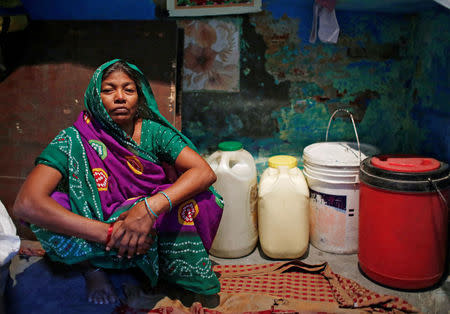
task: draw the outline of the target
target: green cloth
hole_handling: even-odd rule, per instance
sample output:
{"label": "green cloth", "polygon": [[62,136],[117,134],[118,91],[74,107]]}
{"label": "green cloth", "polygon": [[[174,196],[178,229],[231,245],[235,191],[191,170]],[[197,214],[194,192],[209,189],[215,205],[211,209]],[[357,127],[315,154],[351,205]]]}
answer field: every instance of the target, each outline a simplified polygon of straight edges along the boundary
{"label": "green cloth", "polygon": [[154,153],[158,159],[153,162],[159,163],[163,161],[173,164],[178,156],[182,149],[186,147],[186,143],[179,135],[179,134],[172,129],[153,121],[145,119],[142,125],[142,134],[147,135],[143,137],[142,136],[140,146],[145,150]]}
{"label": "green cloth", "polygon": [[[85,94],[85,105],[87,109],[97,120],[102,125],[103,129],[115,138],[120,144],[141,157],[151,161],[155,161],[155,155],[150,151],[146,150],[144,146],[139,146],[129,135],[114,122],[108,114],[101,100],[100,94],[101,90],[102,76],[105,69],[119,60],[120,59],[115,59],[100,66],[94,73]],[[150,86],[142,72],[134,65],[127,64],[132,68],[141,74],[140,81],[141,86],[146,102],[151,114],[150,120],[157,122],[173,130],[185,141],[188,146],[196,151],[197,150],[193,143],[173,126],[166,119],[159,111]]]}
{"label": "green cloth", "polygon": [[[89,166],[88,160],[78,131],[73,126],[60,132],[39,157],[36,162],[47,165],[59,170],[67,180],[69,197],[71,210],[78,215],[108,223],[116,221],[118,216],[125,211],[130,209],[129,205],[118,210],[106,220],[104,219],[96,183]],[[47,254],[52,260],[68,264],[73,264],[88,260],[97,267],[118,269],[134,267],[139,267],[144,271],[151,281],[151,285],[156,285],[159,272],[158,249],[156,240],[147,253],[130,259],[115,257],[118,253],[114,250],[107,252],[104,245],[79,238],[58,234],[32,224],[31,228],[41,243]]]}
{"label": "green cloth", "polygon": [[[77,238],[54,233],[32,224],[32,229],[52,260],[58,261],[68,264],[72,264],[87,260],[97,267],[118,269],[123,268],[138,267],[142,269],[150,280],[153,287],[157,282],[160,271],[160,263],[159,256],[163,256],[163,261],[167,267],[167,260],[185,259],[188,264],[196,263],[202,266],[194,265],[190,267],[196,280],[188,279],[176,271],[165,271],[161,273],[168,280],[178,284],[189,290],[204,294],[211,294],[219,292],[220,288],[219,281],[212,271],[211,265],[206,250],[195,250],[195,254],[182,254],[201,244],[201,240],[192,238],[186,239],[185,235],[181,235],[176,239],[160,237],[145,255],[136,256],[131,259],[123,258],[117,258],[115,251],[106,252],[104,245]],[[133,140],[111,119],[103,105],[100,95],[103,71],[119,59],[101,65],[94,73],[85,94],[85,105],[89,113],[101,124],[102,128],[120,144],[139,157],[158,164],[163,160],[173,164],[179,153],[187,145],[196,151],[195,145],[167,121],[159,112],[150,87],[144,75],[136,66],[128,64],[140,74],[140,83],[146,102],[151,114],[150,120],[144,120],[142,128],[141,146]],[[108,223],[115,221],[120,214],[130,209],[133,205],[124,206],[115,212],[108,219],[104,219],[96,183],[91,171],[86,153],[83,146],[79,132],[75,127],[69,127],[59,133],[38,158],[35,162],[50,166],[60,171],[63,175],[64,190],[68,192],[71,210],[76,214]],[[172,250],[169,254],[164,254],[164,250],[158,253],[158,243],[173,243],[179,241],[189,248],[183,248],[173,244],[172,247],[178,247],[176,251]],[[218,200],[222,198],[210,188]]]}

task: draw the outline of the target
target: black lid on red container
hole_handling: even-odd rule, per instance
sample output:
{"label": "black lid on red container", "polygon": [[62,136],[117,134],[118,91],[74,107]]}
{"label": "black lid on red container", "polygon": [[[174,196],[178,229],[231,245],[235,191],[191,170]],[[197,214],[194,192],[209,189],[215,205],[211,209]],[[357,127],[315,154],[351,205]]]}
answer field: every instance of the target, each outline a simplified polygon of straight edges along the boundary
{"label": "black lid on red container", "polygon": [[360,181],[372,186],[388,190],[410,192],[435,192],[436,188],[441,189],[445,189],[450,186],[450,172],[448,164],[444,163],[432,158],[409,155],[378,155],[364,159],[361,164],[360,169]]}

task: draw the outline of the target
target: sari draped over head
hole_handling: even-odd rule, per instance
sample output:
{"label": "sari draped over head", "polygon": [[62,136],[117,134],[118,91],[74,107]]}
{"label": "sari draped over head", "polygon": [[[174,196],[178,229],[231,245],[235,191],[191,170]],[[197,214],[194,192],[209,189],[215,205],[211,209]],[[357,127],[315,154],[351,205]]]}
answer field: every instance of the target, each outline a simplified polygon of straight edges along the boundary
{"label": "sari draped over head", "polygon": [[[85,105],[87,110],[80,113],[74,125],[60,132],[37,159],[36,163],[47,165],[60,171],[63,176],[58,189],[51,195],[59,204],[78,215],[108,223],[116,221],[120,214],[128,210],[145,197],[166,189],[170,185],[161,163],[164,159],[173,162],[184,147],[188,146],[197,151],[192,142],[177,130],[160,114],[149,84],[142,72],[135,65],[127,64],[139,73],[139,82],[151,118],[143,120],[140,146],[111,119],[103,105],[100,94],[104,70],[119,60],[115,59],[102,65],[94,73],[85,94]],[[35,225],[31,225],[32,229],[51,259],[68,264],[72,264],[87,260],[96,267],[119,269],[123,268],[138,267],[143,270],[154,287],[160,277],[194,292],[205,294],[214,294],[220,290],[219,282],[212,269],[208,252],[218,228],[223,208],[222,198],[211,188],[176,206],[169,212],[160,215],[157,219],[155,225],[158,235],[151,248],[143,255],[136,256],[130,259],[117,257],[117,251],[106,251],[104,245],[79,238],[55,233]]]}

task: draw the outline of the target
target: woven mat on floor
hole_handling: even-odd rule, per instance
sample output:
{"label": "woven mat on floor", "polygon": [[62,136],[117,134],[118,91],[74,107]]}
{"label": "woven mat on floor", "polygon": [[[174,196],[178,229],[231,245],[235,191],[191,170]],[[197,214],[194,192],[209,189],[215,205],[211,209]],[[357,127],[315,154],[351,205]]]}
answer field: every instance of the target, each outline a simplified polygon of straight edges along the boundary
{"label": "woven mat on floor", "polygon": [[129,291],[124,292],[129,296],[127,304],[117,308],[117,313],[244,313],[270,313],[274,312],[291,313],[364,313],[373,312],[396,313],[418,313],[417,309],[405,301],[393,296],[377,294],[363,287],[354,281],[334,273],[327,263],[315,265],[309,265],[297,260],[291,261],[251,265],[214,265],[214,271],[218,273],[221,284],[221,291],[216,298],[216,303],[211,302],[211,298],[190,298],[191,302],[182,302],[180,297],[164,297],[155,303],[146,305],[142,294],[133,301]]}

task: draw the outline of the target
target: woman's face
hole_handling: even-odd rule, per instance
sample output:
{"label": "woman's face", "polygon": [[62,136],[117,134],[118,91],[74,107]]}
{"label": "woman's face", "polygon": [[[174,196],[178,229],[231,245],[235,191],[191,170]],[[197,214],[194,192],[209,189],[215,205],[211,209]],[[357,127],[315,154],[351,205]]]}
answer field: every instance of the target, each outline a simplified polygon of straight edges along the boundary
{"label": "woman's face", "polygon": [[138,106],[138,95],[136,83],[125,73],[120,71],[115,71],[105,78],[103,80],[101,86],[101,99],[106,110],[112,119],[114,121],[121,127],[125,129],[129,128],[134,122]]}

